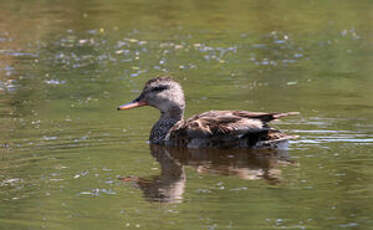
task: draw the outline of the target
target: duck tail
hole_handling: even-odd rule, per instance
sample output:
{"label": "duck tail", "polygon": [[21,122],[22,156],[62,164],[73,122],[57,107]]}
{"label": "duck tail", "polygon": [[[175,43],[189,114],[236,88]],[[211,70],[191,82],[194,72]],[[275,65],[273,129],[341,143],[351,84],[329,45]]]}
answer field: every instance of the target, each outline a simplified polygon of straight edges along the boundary
{"label": "duck tail", "polygon": [[298,115],[301,113],[297,112],[288,112],[286,113],[278,113],[273,115],[274,120],[275,119],[279,119],[280,118],[289,116]]}

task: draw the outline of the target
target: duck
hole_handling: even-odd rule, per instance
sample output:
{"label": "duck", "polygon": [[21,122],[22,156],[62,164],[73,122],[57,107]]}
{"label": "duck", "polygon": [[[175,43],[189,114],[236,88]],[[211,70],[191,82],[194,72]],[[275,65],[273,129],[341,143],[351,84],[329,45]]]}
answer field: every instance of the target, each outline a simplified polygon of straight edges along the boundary
{"label": "duck", "polygon": [[145,106],[150,106],[160,110],[160,117],[151,129],[149,139],[149,144],[155,144],[191,148],[250,148],[257,149],[261,148],[280,149],[286,149],[288,145],[288,140],[296,138],[298,136],[289,135],[269,126],[269,122],[285,117],[300,114],[297,112],[273,112],[269,113],[261,112],[253,112],[238,110],[214,110],[195,115],[187,119],[184,119],[185,103],[184,93],[181,85],[169,76],[163,76],[148,80],[139,96],[131,102],[118,106],[117,110],[122,111]]}

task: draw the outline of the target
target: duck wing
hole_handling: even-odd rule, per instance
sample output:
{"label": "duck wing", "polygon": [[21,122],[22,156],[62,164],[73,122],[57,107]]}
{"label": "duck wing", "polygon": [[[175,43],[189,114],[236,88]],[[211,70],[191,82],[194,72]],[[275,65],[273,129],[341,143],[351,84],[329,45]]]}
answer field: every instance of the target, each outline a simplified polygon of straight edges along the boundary
{"label": "duck wing", "polygon": [[177,143],[177,145],[186,145],[196,139],[207,141],[209,146],[214,144],[212,143],[236,144],[237,140],[241,140],[246,138],[249,143],[248,145],[253,145],[260,140],[279,139],[277,138],[284,139],[285,135],[276,130],[269,127],[266,123],[279,118],[297,114],[296,112],[284,113],[265,113],[241,111],[210,111],[201,114],[195,115],[185,121],[182,121],[176,124],[170,131],[168,137],[169,141]]}
{"label": "duck wing", "polygon": [[234,115],[241,117],[247,118],[258,119],[264,122],[269,122],[280,118],[289,116],[294,115],[299,115],[299,112],[295,112],[279,113],[278,112],[272,113],[255,112],[241,111],[232,111],[231,113]]}

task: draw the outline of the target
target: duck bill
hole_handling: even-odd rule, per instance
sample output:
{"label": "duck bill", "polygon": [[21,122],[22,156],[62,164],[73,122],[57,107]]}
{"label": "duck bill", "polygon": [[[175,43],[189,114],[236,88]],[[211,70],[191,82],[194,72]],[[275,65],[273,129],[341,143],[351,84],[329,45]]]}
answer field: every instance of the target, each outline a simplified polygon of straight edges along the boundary
{"label": "duck bill", "polygon": [[147,105],[147,103],[146,102],[138,101],[134,101],[132,102],[118,106],[117,109],[118,111],[123,110],[127,110],[132,109],[137,107],[141,107]]}

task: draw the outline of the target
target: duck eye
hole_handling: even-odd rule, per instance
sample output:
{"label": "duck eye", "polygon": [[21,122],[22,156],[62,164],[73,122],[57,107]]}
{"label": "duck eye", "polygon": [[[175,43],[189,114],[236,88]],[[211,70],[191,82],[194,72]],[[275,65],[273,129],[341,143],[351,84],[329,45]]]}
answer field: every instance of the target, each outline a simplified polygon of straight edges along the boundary
{"label": "duck eye", "polygon": [[152,88],[152,90],[150,91],[155,92],[160,92],[169,88],[169,86],[165,85],[161,86],[159,86]]}

